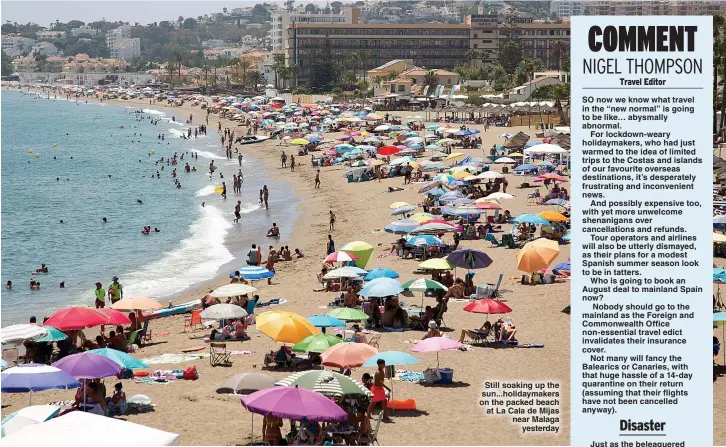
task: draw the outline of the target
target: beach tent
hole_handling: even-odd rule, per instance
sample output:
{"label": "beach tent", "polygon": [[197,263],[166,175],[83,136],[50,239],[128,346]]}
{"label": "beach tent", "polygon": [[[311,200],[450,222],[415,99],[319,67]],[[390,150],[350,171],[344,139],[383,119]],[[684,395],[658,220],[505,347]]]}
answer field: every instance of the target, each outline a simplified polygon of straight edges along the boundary
{"label": "beach tent", "polygon": [[350,242],[339,248],[339,250],[348,252],[353,254],[359,258],[355,261],[355,265],[360,268],[365,268],[374,249],[372,245],[362,241],[354,241]]}
{"label": "beach tent", "polygon": [[46,422],[29,426],[3,438],[3,445],[13,446],[28,445],[81,446],[106,446],[129,445],[166,446],[179,445],[179,435],[121,420],[79,411],[75,411]]}

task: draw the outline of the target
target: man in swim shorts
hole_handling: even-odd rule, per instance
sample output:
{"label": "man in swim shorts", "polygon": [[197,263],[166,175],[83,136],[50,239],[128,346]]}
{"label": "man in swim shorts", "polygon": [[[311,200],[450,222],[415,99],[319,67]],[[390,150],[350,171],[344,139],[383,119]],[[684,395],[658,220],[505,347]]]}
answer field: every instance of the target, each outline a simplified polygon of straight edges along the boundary
{"label": "man in swim shorts", "polygon": [[105,289],[103,289],[101,282],[95,282],[96,288],[94,292],[96,297],[95,301],[95,305],[97,309],[100,308],[104,308],[105,306],[105,297],[106,293]]}
{"label": "man in swim shorts", "polygon": [[235,218],[233,222],[238,223],[241,217],[241,201],[238,201],[234,209]]}
{"label": "man in swim shorts", "polygon": [[373,396],[370,404],[368,408],[366,416],[370,419],[373,408],[379,403],[381,403],[383,410],[383,422],[390,422],[390,418],[388,416],[386,390],[390,391],[390,388],[386,386],[384,382],[385,378],[385,359],[378,359],[377,363],[378,369],[374,376],[374,383],[371,389]]}

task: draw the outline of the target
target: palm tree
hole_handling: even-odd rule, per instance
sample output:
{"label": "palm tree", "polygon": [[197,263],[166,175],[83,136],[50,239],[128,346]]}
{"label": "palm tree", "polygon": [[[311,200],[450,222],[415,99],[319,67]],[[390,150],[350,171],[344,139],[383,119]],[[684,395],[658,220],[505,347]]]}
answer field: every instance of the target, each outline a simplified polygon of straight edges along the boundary
{"label": "palm tree", "polygon": [[243,87],[246,86],[246,73],[248,69],[252,66],[251,62],[245,59],[241,59],[238,63],[239,68],[242,70],[242,83]]}
{"label": "palm tree", "polygon": [[367,72],[368,62],[372,55],[372,52],[367,50],[361,50],[359,52],[361,71],[362,69],[362,79],[366,79],[367,77]]}
{"label": "palm tree", "polygon": [[258,87],[257,86],[265,83],[265,78],[263,74],[258,71],[251,71],[248,76],[248,80],[252,86],[252,90],[257,91]]}
{"label": "palm tree", "polygon": [[467,64],[471,65],[472,61],[473,61],[482,57],[482,54],[478,51],[474,49],[469,49],[465,54],[465,58],[467,62]]}
{"label": "palm tree", "polygon": [[426,72],[423,79],[423,85],[426,86],[435,87],[438,85],[439,81],[438,76],[437,76],[435,71],[429,70],[431,71]]}
{"label": "palm tree", "polygon": [[560,123],[564,125],[568,122],[564,114],[564,110],[562,105],[562,101],[569,100],[570,94],[570,83],[564,83],[566,84],[550,85],[541,86],[534,91],[531,96],[539,100],[553,100],[560,116]]}
{"label": "palm tree", "polygon": [[272,66],[272,69],[275,73],[275,88],[279,87],[278,86],[278,79],[279,73],[285,66],[285,56],[282,54],[278,54],[274,55],[274,62]]}
{"label": "palm tree", "polygon": [[292,89],[293,88],[297,87],[297,78],[299,74],[300,70],[300,66],[296,64],[292,64],[294,65],[288,66],[291,77],[293,81]]}
{"label": "palm tree", "polygon": [[287,81],[291,76],[291,72],[290,67],[289,67],[284,66],[279,69],[279,75],[282,81],[282,87],[283,89],[287,88]]}
{"label": "palm tree", "polygon": [[346,64],[353,74],[354,77],[357,77],[357,68],[361,60],[361,55],[357,52],[351,52],[346,57]]}
{"label": "palm tree", "polygon": [[565,55],[567,51],[567,45],[562,41],[559,40],[552,42],[551,47],[552,51],[552,55],[557,61],[557,69],[561,68],[562,64],[562,60]]}
{"label": "palm tree", "polygon": [[208,76],[210,72],[211,71],[209,66],[205,65],[202,68],[202,73],[204,81],[204,88],[205,94],[208,89],[209,84],[208,81]]}
{"label": "palm tree", "polygon": [[233,72],[234,76],[232,77],[234,81],[239,82],[239,65],[241,61],[242,60],[238,57],[233,57],[235,58],[230,59],[229,64],[230,69],[234,71]]}
{"label": "palm tree", "polygon": [[177,77],[180,83],[181,83],[182,73],[182,69],[184,62],[184,57],[182,53],[178,51],[174,53],[173,58],[173,66],[176,66],[177,70]]}

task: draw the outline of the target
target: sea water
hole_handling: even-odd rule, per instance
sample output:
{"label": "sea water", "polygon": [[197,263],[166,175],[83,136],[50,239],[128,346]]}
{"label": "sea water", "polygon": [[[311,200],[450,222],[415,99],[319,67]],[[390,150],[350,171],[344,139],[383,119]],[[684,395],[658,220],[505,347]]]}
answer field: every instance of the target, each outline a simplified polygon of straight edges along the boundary
{"label": "sea water", "polygon": [[[2,92],[1,188],[2,198],[1,230],[2,325],[26,322],[31,314],[41,318],[69,305],[92,305],[94,282],[99,281],[107,288],[113,276],[119,276],[126,296],[139,295],[165,299],[245,263],[242,258],[251,244],[273,245],[263,236],[274,221],[278,224],[284,237],[291,232],[298,198],[285,184],[272,181],[254,158],[246,155],[240,168],[237,159],[227,160],[215,129],[208,129],[208,135],[186,140],[179,138],[189,127],[176,109],[127,107],[93,102],[61,100],[16,92]],[[240,196],[233,195],[232,177],[241,167],[245,179]],[[270,211],[259,205],[259,191],[265,184],[270,191]],[[234,205],[241,200],[243,217],[239,224],[232,224]],[[225,180],[229,197],[225,200],[213,191]],[[176,166],[167,165],[166,160],[175,154],[185,156]],[[41,290],[31,291],[27,285],[32,278],[41,282]],[[139,231],[146,225],[161,231],[144,236]],[[50,273],[31,275],[44,262]],[[177,189],[170,172],[175,168],[182,188]],[[212,160],[218,168],[212,178],[207,174]],[[197,172],[184,173],[185,163],[197,167]],[[13,283],[13,290],[3,288],[8,279]],[[191,158],[191,152],[197,152],[198,160]]]}

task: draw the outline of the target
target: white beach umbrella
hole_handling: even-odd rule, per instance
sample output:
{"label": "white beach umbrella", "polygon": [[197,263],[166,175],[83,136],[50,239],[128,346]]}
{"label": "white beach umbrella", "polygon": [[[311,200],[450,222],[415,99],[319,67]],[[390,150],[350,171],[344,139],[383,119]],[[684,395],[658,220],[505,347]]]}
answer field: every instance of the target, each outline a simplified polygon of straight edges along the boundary
{"label": "white beach umbrella", "polygon": [[42,337],[48,334],[48,330],[44,327],[32,324],[19,324],[10,326],[0,329],[0,340],[3,344],[13,342],[21,342],[25,340]]}
{"label": "white beach umbrella", "polygon": [[217,304],[212,306],[211,306],[201,312],[201,317],[207,319],[220,320],[242,318],[249,314],[242,307],[232,304]]}
{"label": "white beach umbrella", "polygon": [[496,160],[495,163],[499,164],[512,163],[517,163],[514,159],[507,157],[501,157]]}
{"label": "white beach umbrella", "polygon": [[507,193],[499,192],[495,192],[485,197],[485,199],[494,200],[509,200],[514,198],[516,196]]}
{"label": "white beach umbrella", "polygon": [[2,437],[10,435],[22,429],[27,426],[33,425],[44,422],[59,413],[61,407],[53,405],[36,405],[23,408],[6,416],[2,422]]}
{"label": "white beach umbrella", "polygon": [[477,178],[482,179],[491,179],[504,178],[504,174],[494,171],[485,171],[478,175]]}
{"label": "white beach umbrella", "polygon": [[359,277],[358,273],[352,270],[343,267],[343,268],[336,269],[329,272],[322,279],[328,280],[332,279],[351,278],[355,278]]}
{"label": "white beach umbrella", "polygon": [[257,289],[248,285],[237,283],[233,284],[228,284],[217,289],[213,291],[210,295],[216,298],[224,298],[244,295],[258,291]]}

